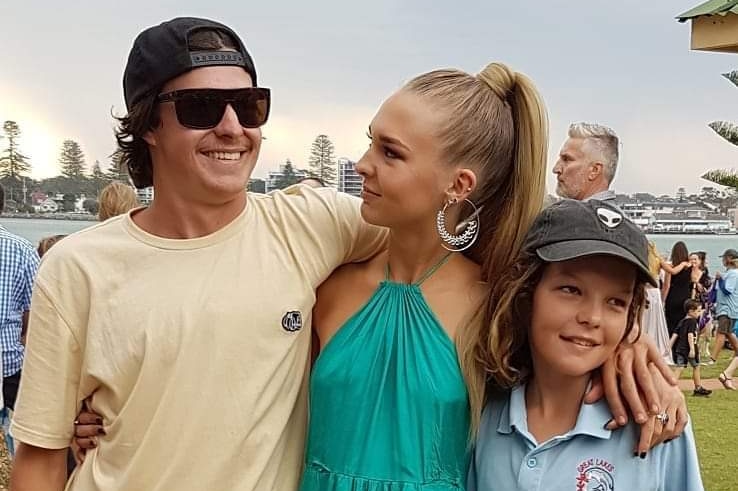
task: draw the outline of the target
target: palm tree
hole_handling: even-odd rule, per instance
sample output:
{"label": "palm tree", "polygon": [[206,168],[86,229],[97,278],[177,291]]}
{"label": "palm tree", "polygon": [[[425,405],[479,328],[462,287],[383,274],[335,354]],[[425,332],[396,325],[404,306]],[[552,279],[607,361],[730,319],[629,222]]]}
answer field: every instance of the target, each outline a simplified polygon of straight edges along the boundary
{"label": "palm tree", "polygon": [[[728,170],[722,169],[707,171],[702,178],[720,185],[730,187],[734,189],[738,189],[738,172],[733,169]],[[730,143],[734,145],[738,146],[738,125],[725,121],[714,121],[708,125],[715,132]],[[738,87],[738,69],[729,73],[721,74]]]}

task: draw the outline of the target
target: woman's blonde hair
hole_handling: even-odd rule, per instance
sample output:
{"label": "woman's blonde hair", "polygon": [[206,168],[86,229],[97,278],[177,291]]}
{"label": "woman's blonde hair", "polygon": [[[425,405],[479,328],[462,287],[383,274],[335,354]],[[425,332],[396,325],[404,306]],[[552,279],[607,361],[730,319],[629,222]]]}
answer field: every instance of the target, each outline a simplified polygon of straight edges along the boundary
{"label": "woman's blonde hair", "polygon": [[125,213],[138,206],[139,204],[135,190],[130,186],[120,182],[114,181],[103,188],[100,192],[98,201],[99,201],[98,218],[101,222],[110,218]]}
{"label": "woman's blonde hair", "polygon": [[654,278],[658,283],[661,266],[661,257],[653,241],[648,241],[648,261],[649,271]]}
{"label": "woman's blonde hair", "polygon": [[[445,122],[438,135],[446,161],[473,169],[478,177],[477,187],[469,197],[481,210],[479,216],[480,228],[478,240],[465,254],[482,266],[482,280],[492,283],[508,268],[521,247],[527,231],[542,206],[544,197],[548,138],[548,119],[543,100],[530,79],[500,63],[491,63],[476,76],[457,70],[437,70],[415,77],[403,88],[426,99],[428,104],[444,112]],[[456,341],[461,365],[469,392],[473,430],[477,429],[483,405],[487,376],[482,355],[478,350],[481,338],[485,338],[489,323],[484,321],[494,304],[482,305],[470,324],[461,330]]]}
{"label": "woman's blonde hair", "polygon": [[[533,252],[523,252],[515,263],[494,285],[492,297],[498,300],[497,307],[492,316],[487,336],[479,347],[480,353],[484,358],[484,362],[480,368],[490,375],[490,381],[496,389],[506,389],[527,381],[532,373],[532,358],[529,345],[528,331],[532,320],[533,298],[535,290],[543,275],[545,268],[548,264],[541,259]],[[635,320],[640,319],[645,301],[645,278],[639,275],[634,286],[633,297],[628,312],[626,329],[622,340],[632,340],[630,334],[636,324]]]}

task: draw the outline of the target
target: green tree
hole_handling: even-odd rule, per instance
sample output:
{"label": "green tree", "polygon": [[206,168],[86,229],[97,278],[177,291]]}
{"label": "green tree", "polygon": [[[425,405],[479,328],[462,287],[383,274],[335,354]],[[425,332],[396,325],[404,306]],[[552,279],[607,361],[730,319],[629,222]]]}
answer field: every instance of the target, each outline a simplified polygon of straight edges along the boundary
{"label": "green tree", "polygon": [[70,212],[75,211],[76,196],[72,193],[65,193],[63,196],[63,202],[62,207],[64,212]]}
{"label": "green tree", "polygon": [[248,183],[247,189],[249,192],[260,193],[265,193],[266,185],[265,187],[266,183],[263,179],[251,178]]}
{"label": "green tree", "polygon": [[91,179],[105,180],[106,176],[102,169],[101,170],[100,162],[96,159],[92,167],[91,174]]}
{"label": "green tree", "polygon": [[84,168],[85,169],[84,155],[79,144],[72,140],[65,140],[62,145],[59,161],[61,168],[61,174],[65,177],[77,180],[85,178]]}
{"label": "green tree", "polygon": [[98,195],[99,193],[110,180],[106,174],[102,170],[100,164],[98,160],[96,160],[92,167],[90,178],[91,184],[92,184],[91,189],[94,194]]}
{"label": "green tree", "polygon": [[27,157],[19,151],[19,140],[21,132],[18,124],[14,121],[5,121],[3,125],[3,135],[0,135],[0,139],[7,139],[7,148],[0,153],[0,182],[6,190],[6,199],[10,202],[22,204],[26,198],[24,184],[27,180],[26,176],[30,171],[30,165]]}
{"label": "green tree", "polygon": [[111,156],[111,161],[109,166],[105,174],[106,178],[110,181],[120,181],[125,183],[129,183],[129,176],[126,167],[122,163],[122,156],[120,151],[116,150]]}
{"label": "green tree", "polygon": [[296,184],[299,180],[294,167],[290,159],[286,159],[285,163],[281,167],[281,174],[276,182],[275,189],[282,189],[291,185]]}
{"label": "green tree", "polygon": [[82,205],[84,210],[91,214],[96,215],[98,212],[99,208],[99,204],[97,200],[89,198],[84,200],[83,205]]}
{"label": "green tree", "polygon": [[309,167],[308,171],[311,176],[319,178],[328,185],[334,185],[336,178],[336,162],[334,152],[334,147],[328,136],[322,134],[317,136],[312,144],[310,154],[308,161]]}
{"label": "green tree", "polygon": [[[702,178],[715,183],[735,189],[738,189],[738,173],[734,170],[719,169],[709,171],[702,176]],[[710,128],[727,141],[733,145],[738,146],[738,125],[724,121],[715,121],[709,124]],[[722,74],[728,80],[738,87],[738,69],[731,72]]]}

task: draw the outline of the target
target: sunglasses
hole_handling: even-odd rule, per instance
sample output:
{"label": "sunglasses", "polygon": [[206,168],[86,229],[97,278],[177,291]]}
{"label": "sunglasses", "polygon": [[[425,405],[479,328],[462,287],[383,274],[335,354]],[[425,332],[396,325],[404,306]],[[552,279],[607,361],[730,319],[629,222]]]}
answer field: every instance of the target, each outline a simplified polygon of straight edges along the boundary
{"label": "sunglasses", "polygon": [[270,90],[266,88],[252,87],[251,88],[229,89],[185,89],[162,94],[157,97],[158,103],[169,102],[174,102],[177,119],[182,126],[192,129],[210,129],[216,127],[223,118],[227,105],[231,106],[235,112],[241,125],[246,128],[258,128],[267,122],[270,106]]}

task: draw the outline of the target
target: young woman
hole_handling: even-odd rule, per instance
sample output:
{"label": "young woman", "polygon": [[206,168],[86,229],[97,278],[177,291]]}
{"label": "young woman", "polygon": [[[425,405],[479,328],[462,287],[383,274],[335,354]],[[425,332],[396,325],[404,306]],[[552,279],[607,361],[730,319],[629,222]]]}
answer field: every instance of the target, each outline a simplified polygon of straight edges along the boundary
{"label": "young woman", "polygon": [[691,297],[691,265],[689,262],[689,255],[686,245],[683,241],[679,241],[674,244],[671,254],[671,265],[675,266],[687,263],[684,268],[675,273],[667,273],[665,277],[663,288],[664,296],[665,314],[670,337],[678,323],[684,316],[684,302]]}
{"label": "young woman", "polygon": [[704,359],[708,361],[710,356],[709,349],[709,341],[711,336],[712,316],[712,305],[709,301],[709,297],[708,293],[712,285],[712,281],[706,263],[706,253],[702,251],[690,253],[689,260],[691,267],[690,279],[691,281],[691,299],[699,301],[702,307],[702,313],[698,321],[699,332],[698,343],[699,353],[704,353]]}
{"label": "young woman", "polygon": [[[604,202],[566,200],[546,209],[532,227],[525,248],[512,268],[497,282],[492,297],[499,302],[486,338],[480,340],[479,353],[487,353],[486,365],[498,386],[511,389],[492,393],[482,418],[468,484],[469,491],[521,490],[544,489],[548,491],[633,489],[666,489],[670,491],[698,491],[703,490],[693,435],[688,425],[682,437],[635,459],[636,435],[631,428],[615,433],[603,427],[610,414],[603,402],[588,406],[582,402],[593,373],[630,337],[643,303],[645,284],[656,285],[648,267],[646,239],[638,227]],[[659,425],[667,424],[671,417],[667,411],[656,416]],[[621,215],[617,224],[607,218]]]}
{"label": "young woman", "polygon": [[[665,362],[670,364],[673,362],[669,339],[669,331],[665,315],[661,290],[656,286],[646,286],[646,302],[641,324],[642,332],[654,341]],[[690,264],[686,261],[679,264],[674,267],[662,259],[654,243],[649,240],[648,247],[649,271],[657,283],[663,274],[677,274]]]}

